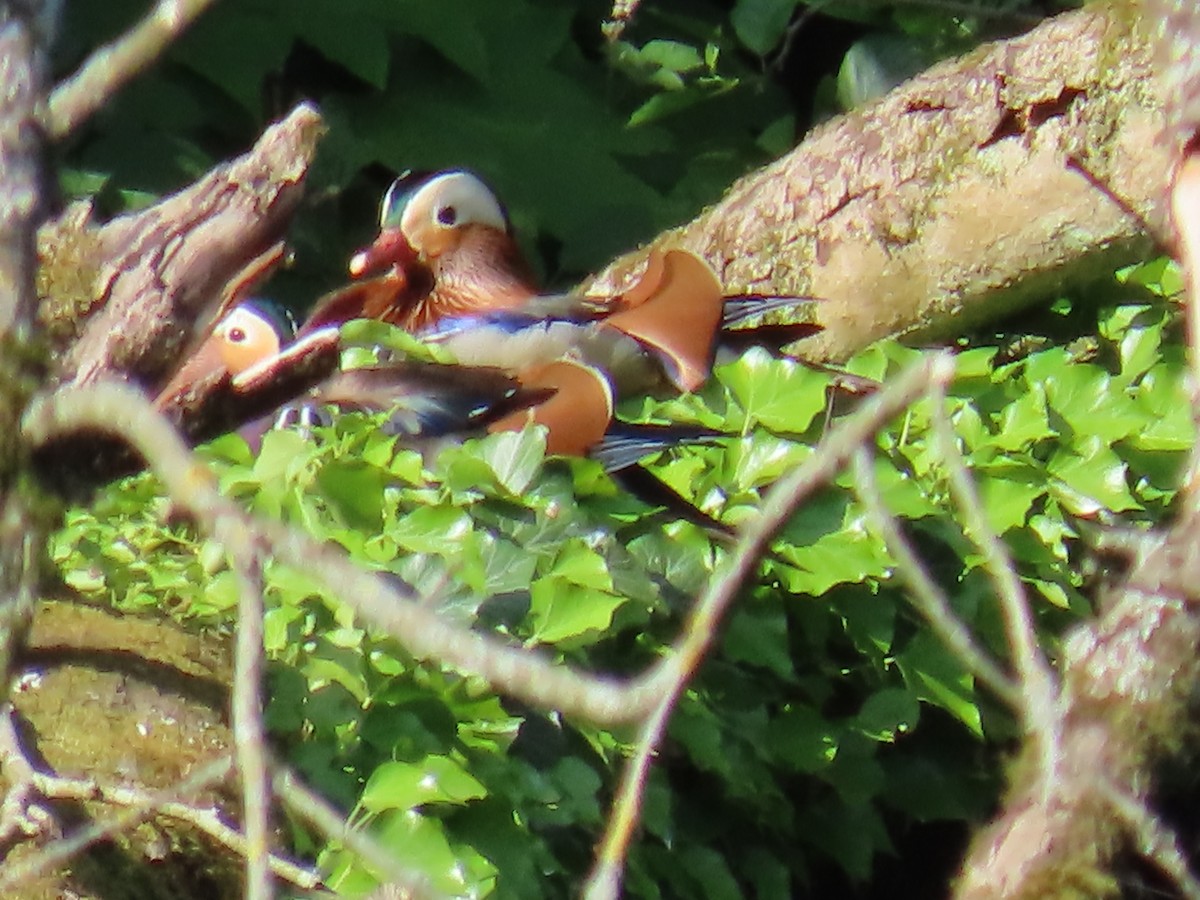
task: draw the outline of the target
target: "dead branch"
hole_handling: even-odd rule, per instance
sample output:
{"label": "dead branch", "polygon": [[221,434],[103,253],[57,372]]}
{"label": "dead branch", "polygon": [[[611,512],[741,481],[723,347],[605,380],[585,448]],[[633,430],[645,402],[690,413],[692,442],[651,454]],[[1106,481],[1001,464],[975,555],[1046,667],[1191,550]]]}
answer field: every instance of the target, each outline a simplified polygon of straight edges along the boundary
{"label": "dead branch", "polygon": [[[252,151],[213,170],[195,184],[141,212],[120,217],[100,226],[89,225],[87,209],[75,207],[39,233],[43,277],[41,317],[51,332],[68,345],[55,372],[61,383],[86,384],[103,377],[122,377],[150,386],[160,382],[197,332],[208,327],[222,302],[264,272],[266,262],[278,257],[278,248],[301,198],[304,180],[323,127],[317,111],[303,104],[282,121],[266,130]],[[64,280],[79,290],[62,290]]]}
{"label": "dead branch", "polygon": [[[704,254],[722,274],[727,290],[822,296],[813,313],[826,331],[799,344],[801,354],[816,359],[842,359],[879,338],[904,333],[915,341],[942,338],[1103,279],[1151,248],[1136,212],[1161,229],[1171,146],[1159,138],[1163,122],[1152,83],[1148,46],[1133,30],[1134,15],[1106,4],[1089,4],[1088,9],[1049,20],[1028,33],[935,66],[870,106],[818,127],[789,155],[736,183],[721,201],[695,220],[656,239],[655,244],[682,244]],[[641,250],[616,263],[590,287],[604,293],[623,281],[645,255]],[[1108,185],[1116,200],[1096,185]]]}
{"label": "dead branch", "polygon": [[[145,210],[119,217],[103,225],[91,225],[89,205],[79,203],[40,230],[39,317],[57,351],[55,376],[61,385],[87,384],[101,378],[119,378],[156,390],[217,317],[284,259],[283,238],[301,198],[305,178],[323,128],[317,111],[303,104],[267,131],[247,154],[213,170],[191,186]],[[212,437],[265,414],[311,387],[337,365],[337,340],[331,338],[271,378],[236,389],[226,372],[190,382],[160,403],[160,408],[193,442]],[[94,433],[72,435],[38,450],[35,463],[49,482],[68,495],[141,467],[141,461],[125,444]]]}

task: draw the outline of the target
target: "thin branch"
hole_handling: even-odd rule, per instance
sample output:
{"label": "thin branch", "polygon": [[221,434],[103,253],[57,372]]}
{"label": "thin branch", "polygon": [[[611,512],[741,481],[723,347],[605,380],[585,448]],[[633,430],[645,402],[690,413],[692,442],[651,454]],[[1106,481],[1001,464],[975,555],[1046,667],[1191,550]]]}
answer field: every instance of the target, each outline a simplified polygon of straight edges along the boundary
{"label": "thin branch", "polygon": [[1126,825],[1132,834],[1137,849],[1145,858],[1158,866],[1162,872],[1172,879],[1179,893],[1187,900],[1200,900],[1200,883],[1190,871],[1187,855],[1179,843],[1177,835],[1154,816],[1142,800],[1132,796],[1110,781],[1104,780],[1100,787],[1100,793],[1109,803],[1113,811]]}
{"label": "thin branch", "polygon": [[415,600],[413,590],[400,587],[395,580],[361,569],[340,550],[280,523],[255,519],[219,494],[212,472],[186,447],[170,424],[155,412],[147,398],[129,386],[103,382],[61,390],[32,404],[23,424],[24,435],[34,446],[80,429],[93,429],[123,436],[144,457],[178,505],[192,514],[203,529],[215,535],[225,518],[258,538],[265,549],[279,561],[312,574],[372,624],[395,636],[416,658],[436,659],[465,673],[476,675],[501,691],[543,708],[558,708],[603,725],[632,721],[644,715],[655,698],[643,691],[639,700],[622,691],[619,680],[581,675],[546,658],[452,624]]}
{"label": "thin branch", "polygon": [[254,537],[228,520],[223,520],[216,536],[226,548],[238,585],[239,602],[235,658],[235,673],[232,696],[232,718],[243,797],[243,823],[247,848],[245,897],[249,900],[269,900],[273,895],[269,864],[269,826],[270,792],[267,769],[265,732],[262,718],[263,624],[264,611],[261,568],[261,561],[256,554]]}
{"label": "thin branch", "polygon": [[975,642],[969,629],[956,615],[947,596],[931,577],[895,519],[883,503],[872,468],[872,455],[864,446],[854,454],[854,475],[856,492],[866,510],[872,527],[881,537],[888,551],[896,561],[896,570],[911,590],[910,599],[941,641],[976,679],[985,685],[1004,702],[1018,712],[1023,704],[1018,685]]}
{"label": "thin branch", "polygon": [[18,834],[30,837],[45,829],[48,819],[43,810],[35,813],[30,800],[34,791],[34,769],[22,750],[14,719],[14,711],[11,703],[7,702],[0,708],[0,769],[8,788],[0,807],[0,847],[6,846],[17,839]]}
{"label": "thin branch", "polygon": [[587,900],[607,900],[619,896],[622,870],[630,841],[639,817],[641,798],[650,763],[678,697],[709,649],[721,620],[745,582],[752,575],[774,536],[783,528],[806,497],[835,476],[858,447],[934,385],[945,385],[954,375],[954,362],[947,353],[932,354],[906,370],[882,391],[834,428],[807,461],[776,483],[763,504],[761,516],[744,527],[728,567],[711,585],[694,609],[673,652],[640,680],[657,700],[652,713],[640,729],[635,751],[622,777],[606,833],[584,891]]}
{"label": "thin branch", "polygon": [[1055,677],[1039,647],[1030,608],[1009,554],[988,520],[975,484],[968,471],[946,412],[946,396],[943,385],[933,385],[929,394],[932,432],[940,455],[947,469],[951,493],[961,511],[968,536],[983,554],[985,569],[993,583],[1000,603],[1008,641],[1021,689],[1021,711],[1024,727],[1041,744],[1042,776],[1048,783],[1052,779],[1057,765],[1061,718],[1057,705],[1060,696]]}
{"label": "thin branch", "polygon": [[[0,870],[0,891],[11,890],[67,861],[86,847],[156,816],[164,816],[188,823],[239,855],[245,856],[249,849],[243,836],[224,822],[216,809],[202,809],[178,800],[219,782],[233,772],[233,758],[226,755],[200,768],[171,791],[151,791],[133,787],[101,784],[91,779],[63,777],[38,771],[26,759],[16,740],[10,716],[0,726],[7,770],[15,761],[32,791],[48,800],[98,801],[125,808],[111,816],[97,821],[69,837],[55,842],[18,865],[7,866]],[[315,888],[321,879],[310,870],[272,855],[268,860],[271,872],[304,889]]]}
{"label": "thin branch", "polygon": [[50,96],[44,124],[47,134],[55,141],[67,136],[109,100],[127,82],[155,61],[214,0],[160,0],[155,8],[135,27],[117,40],[95,51],[74,75],[59,85]]}
{"label": "thin branch", "polygon": [[425,875],[403,867],[393,851],[383,847],[366,832],[352,828],[340,811],[302,784],[293,772],[284,769],[275,775],[273,785],[276,795],[296,813],[322,832],[330,842],[341,843],[371,865],[390,883],[404,888],[414,896],[435,900],[439,895],[434,893]]}

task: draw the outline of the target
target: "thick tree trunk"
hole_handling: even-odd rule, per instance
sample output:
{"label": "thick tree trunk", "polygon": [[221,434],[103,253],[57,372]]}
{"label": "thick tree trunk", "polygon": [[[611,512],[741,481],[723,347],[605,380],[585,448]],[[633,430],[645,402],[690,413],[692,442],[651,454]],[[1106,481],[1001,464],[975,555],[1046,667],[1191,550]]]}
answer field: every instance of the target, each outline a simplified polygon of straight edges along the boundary
{"label": "thick tree trunk", "polygon": [[[825,299],[812,312],[825,331],[799,345],[802,356],[840,360],[877,339],[902,333],[914,340],[943,339],[1098,280],[1108,280],[1117,266],[1145,255],[1152,246],[1139,215],[1159,230],[1172,147],[1164,140],[1146,41],[1135,32],[1131,17],[1102,4],[1049,20],[1028,33],[933,67],[876,103],[817,128],[792,153],[737,183],[720,202],[692,222],[654,242],[689,246],[713,261],[729,290],[808,295]],[[644,251],[621,260],[592,287],[611,291],[644,256]],[[1112,190],[1117,202],[1083,172]]]}
{"label": "thick tree trunk", "polygon": [[13,4],[0,3],[0,116],[0,685],[7,686],[13,649],[29,615],[30,593],[44,528],[32,512],[29,491],[19,480],[22,452],[17,439],[20,420],[31,392],[38,387],[41,363],[34,336],[34,275],[36,263],[33,233],[41,214],[40,178],[42,143],[35,112],[43,96],[44,67],[31,18],[38,5],[16,11]]}

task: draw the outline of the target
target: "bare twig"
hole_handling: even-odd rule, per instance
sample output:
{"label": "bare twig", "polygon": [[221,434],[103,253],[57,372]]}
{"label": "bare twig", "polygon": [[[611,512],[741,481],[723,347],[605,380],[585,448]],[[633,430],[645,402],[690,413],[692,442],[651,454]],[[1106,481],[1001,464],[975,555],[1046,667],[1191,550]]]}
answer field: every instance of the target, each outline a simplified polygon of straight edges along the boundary
{"label": "bare twig", "polygon": [[747,525],[738,540],[730,565],[710,586],[693,611],[674,650],[644,679],[657,701],[648,719],[640,728],[635,751],[623,774],[605,835],[583,895],[590,900],[606,900],[619,896],[624,859],[639,817],[642,793],[650,763],[682,688],[692,676],[715,637],[720,621],[742,586],[753,573],[775,534],[785,525],[802,501],[813,491],[836,475],[854,450],[933,385],[943,385],[953,377],[954,363],[948,354],[933,354],[911,367],[874,398],[830,432],[813,456],[776,484],[763,504],[762,515]]}
{"label": "bare twig", "polygon": [[[18,864],[6,866],[0,873],[0,890],[7,891],[65,862],[86,847],[155,816],[164,816],[188,823],[239,855],[246,855],[249,848],[243,836],[224,822],[216,809],[201,809],[179,799],[222,781],[234,770],[232,756],[224,756],[200,768],[171,791],[150,791],[134,787],[102,784],[87,778],[67,778],[37,771],[24,759],[24,768],[33,792],[48,800],[98,801],[125,808],[107,819],[98,821],[74,834],[56,842]],[[268,859],[271,872],[306,890],[317,886],[321,879],[312,871],[273,856]],[[12,761],[12,749],[5,745],[6,765]],[[24,758],[18,747],[17,755]]]}
{"label": "bare twig", "polygon": [[946,396],[943,385],[932,385],[929,393],[931,425],[937,448],[947,470],[951,492],[963,516],[968,536],[983,553],[985,568],[997,592],[1021,692],[1020,710],[1025,728],[1039,743],[1044,767],[1041,776],[1048,782],[1054,778],[1061,738],[1062,713],[1058,702],[1060,698],[1057,681],[1039,647],[1030,608],[1010,556],[989,522],[977,489],[958,446],[956,437],[945,410]]}
{"label": "bare twig", "polygon": [[880,534],[885,545],[896,561],[898,573],[912,591],[911,600],[933,630],[969,672],[1012,708],[1019,711],[1022,705],[1019,687],[975,642],[968,628],[956,615],[946,595],[931,577],[893,516],[885,507],[872,470],[872,455],[864,446],[854,454],[854,473],[856,492],[866,508],[872,527]]}
{"label": "bare twig", "polygon": [[56,140],[67,136],[110,99],[127,82],[155,61],[166,49],[192,22],[212,4],[213,0],[161,0],[143,21],[116,41],[96,50],[76,73],[57,87],[50,97],[44,125],[48,135]]}
{"label": "bare twig", "polygon": [[34,769],[23,752],[14,721],[14,712],[11,704],[6,702],[0,709],[0,770],[8,787],[0,808],[0,847],[16,838],[18,833],[28,836],[35,834],[41,829],[46,817],[43,812],[34,813],[30,800],[34,790]]}
{"label": "bare twig", "polygon": [[269,900],[273,896],[269,864],[268,834],[270,798],[262,708],[263,646],[263,609],[261,562],[255,550],[256,540],[235,520],[223,520],[216,536],[226,548],[239,588],[238,620],[235,659],[235,675],[232,696],[232,716],[243,797],[243,825],[247,845],[245,897],[249,900]]}
{"label": "bare twig", "polygon": [[1158,866],[1160,870],[1174,881],[1175,886],[1186,900],[1200,900],[1200,883],[1190,871],[1187,856],[1180,844],[1177,835],[1154,816],[1146,806],[1144,800],[1131,795],[1112,782],[1105,780],[1100,787],[1100,792],[1110,803],[1112,809],[1126,825],[1132,834],[1136,848],[1145,858]]}

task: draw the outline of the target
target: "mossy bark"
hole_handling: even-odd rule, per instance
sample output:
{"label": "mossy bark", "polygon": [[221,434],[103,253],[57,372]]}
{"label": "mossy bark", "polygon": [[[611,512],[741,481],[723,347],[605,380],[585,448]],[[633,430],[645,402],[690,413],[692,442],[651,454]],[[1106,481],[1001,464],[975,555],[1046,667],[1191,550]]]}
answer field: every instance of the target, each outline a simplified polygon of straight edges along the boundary
{"label": "mossy bark", "polygon": [[[934,66],[875,103],[817,128],[789,155],[735,184],[722,200],[693,221],[655,240],[658,245],[682,244],[699,252],[715,265],[728,290],[821,297],[811,314],[825,331],[796,345],[799,356],[837,361],[884,337],[902,335],[915,343],[943,339],[1111,277],[1115,267],[1142,257],[1153,247],[1142,218],[1160,232],[1165,221],[1164,200],[1175,145],[1162,138],[1161,104],[1155,92],[1148,43],[1121,7],[1091,3],[1086,10],[1055,17],[1026,34]],[[643,250],[620,260],[590,287],[601,294],[623,283],[644,257]]]}

